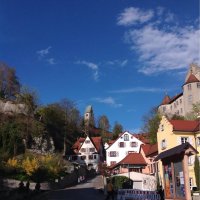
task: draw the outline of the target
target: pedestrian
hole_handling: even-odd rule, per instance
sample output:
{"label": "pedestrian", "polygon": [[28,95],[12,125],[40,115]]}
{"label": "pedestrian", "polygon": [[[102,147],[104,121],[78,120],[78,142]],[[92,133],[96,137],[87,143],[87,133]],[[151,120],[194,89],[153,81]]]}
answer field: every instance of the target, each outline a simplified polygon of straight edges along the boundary
{"label": "pedestrian", "polygon": [[113,185],[109,179],[107,182],[106,190],[107,188],[107,195],[105,200],[109,200],[111,196],[112,200],[114,200],[114,192]]}

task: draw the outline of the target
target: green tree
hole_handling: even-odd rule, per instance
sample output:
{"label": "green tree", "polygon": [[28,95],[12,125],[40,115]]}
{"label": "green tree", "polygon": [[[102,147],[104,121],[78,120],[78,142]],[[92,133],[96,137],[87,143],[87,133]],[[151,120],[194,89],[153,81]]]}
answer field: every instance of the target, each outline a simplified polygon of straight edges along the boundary
{"label": "green tree", "polygon": [[63,151],[64,149],[64,152],[69,151],[73,143],[79,135],[81,131],[81,119],[80,114],[78,110],[72,102],[68,100],[63,100],[60,102],[41,107],[38,109],[37,113],[41,122],[43,123],[46,131],[52,138],[54,142],[55,147],[57,151]]}
{"label": "green tree", "polygon": [[149,133],[150,139],[150,143],[155,144],[157,141],[157,133],[159,126],[161,118],[160,114],[158,113],[157,108],[152,108],[148,114],[143,117],[144,124],[142,129],[143,131],[144,132]]}
{"label": "green tree", "polygon": [[33,134],[33,129],[34,129],[39,125],[35,119],[34,116],[36,109],[38,105],[38,99],[37,95],[35,91],[28,88],[24,87],[19,94],[18,94],[16,99],[17,103],[20,103],[25,105],[25,110],[26,116],[24,117],[26,124],[26,130],[24,133],[24,141],[25,149],[29,148],[28,147],[29,138],[31,137],[31,131]]}
{"label": "green tree", "polygon": [[16,96],[20,91],[20,83],[17,76],[16,75],[15,69],[10,67],[6,64],[2,62],[0,62],[0,98],[4,99],[13,100],[17,97]]}
{"label": "green tree", "polygon": [[120,123],[116,122],[115,123],[112,131],[113,133],[113,138],[114,140],[118,138],[119,134],[123,132],[123,127]]}
{"label": "green tree", "polygon": [[193,103],[192,110],[192,111],[188,113],[187,113],[185,118],[188,120],[195,120],[199,117],[197,116],[200,116],[200,101],[198,102],[194,104]]}

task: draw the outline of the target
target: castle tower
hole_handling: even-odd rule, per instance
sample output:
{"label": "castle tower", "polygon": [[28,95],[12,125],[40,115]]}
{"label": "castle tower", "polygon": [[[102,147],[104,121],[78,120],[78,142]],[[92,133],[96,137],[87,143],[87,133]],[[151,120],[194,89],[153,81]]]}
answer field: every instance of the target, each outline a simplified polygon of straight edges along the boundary
{"label": "castle tower", "polygon": [[193,104],[197,103],[200,99],[200,80],[197,78],[198,74],[198,73],[193,74],[193,72],[192,67],[189,75],[184,85],[183,86],[183,94],[184,102],[185,114],[192,111],[192,108]]}

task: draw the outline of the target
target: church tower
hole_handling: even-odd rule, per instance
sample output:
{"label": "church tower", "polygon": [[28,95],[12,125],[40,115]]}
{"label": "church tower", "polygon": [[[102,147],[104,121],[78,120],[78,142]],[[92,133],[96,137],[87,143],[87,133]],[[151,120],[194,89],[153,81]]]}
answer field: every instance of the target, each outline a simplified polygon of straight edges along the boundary
{"label": "church tower", "polygon": [[85,126],[88,127],[91,125],[92,126],[94,126],[94,117],[93,110],[91,105],[88,105],[86,108],[84,115],[84,118]]}

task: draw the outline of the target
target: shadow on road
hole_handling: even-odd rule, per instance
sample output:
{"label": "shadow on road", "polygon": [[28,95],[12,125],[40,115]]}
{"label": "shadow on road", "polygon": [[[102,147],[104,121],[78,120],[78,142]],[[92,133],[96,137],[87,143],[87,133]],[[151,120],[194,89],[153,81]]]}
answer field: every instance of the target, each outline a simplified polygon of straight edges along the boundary
{"label": "shadow on road", "polygon": [[38,200],[74,200],[94,200],[101,200],[105,199],[105,197],[102,190],[99,190],[95,188],[67,188],[69,189],[65,189],[53,191],[47,193],[41,196]]}

